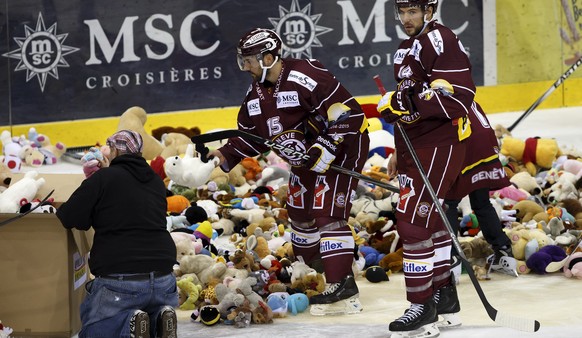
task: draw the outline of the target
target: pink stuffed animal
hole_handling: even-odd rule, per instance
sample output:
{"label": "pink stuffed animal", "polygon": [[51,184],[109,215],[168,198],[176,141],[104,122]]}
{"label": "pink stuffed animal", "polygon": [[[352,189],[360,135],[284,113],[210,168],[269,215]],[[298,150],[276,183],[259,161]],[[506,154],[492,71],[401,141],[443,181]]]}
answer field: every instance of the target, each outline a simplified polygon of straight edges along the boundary
{"label": "pink stuffed animal", "polygon": [[574,277],[582,279],[582,252],[575,252],[569,256],[566,260],[563,269],[564,275],[569,278]]}
{"label": "pink stuffed animal", "polygon": [[576,179],[580,179],[582,176],[582,161],[577,160],[573,159],[566,159],[562,165],[562,169],[568,172],[572,173],[576,175]]}

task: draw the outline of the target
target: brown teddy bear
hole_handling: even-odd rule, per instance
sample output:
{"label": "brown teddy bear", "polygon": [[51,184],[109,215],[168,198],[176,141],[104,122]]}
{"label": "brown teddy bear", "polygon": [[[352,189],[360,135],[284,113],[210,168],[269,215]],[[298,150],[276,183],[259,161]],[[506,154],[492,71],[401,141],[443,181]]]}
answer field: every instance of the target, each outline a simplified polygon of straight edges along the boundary
{"label": "brown teddy bear", "polygon": [[486,258],[492,254],[493,254],[493,250],[489,244],[484,238],[480,237],[473,237],[473,240],[464,240],[460,242],[461,247],[465,256],[473,265],[484,266],[486,265]]}
{"label": "brown teddy bear", "polygon": [[403,248],[401,247],[395,251],[384,256],[380,261],[378,265],[386,271],[390,270],[393,274],[397,272],[402,271],[403,267]]}
{"label": "brown teddy bear", "polygon": [[187,146],[192,143],[191,139],[185,135],[180,133],[169,133],[163,135],[161,142],[164,148],[163,149],[159,156],[165,159],[169,157],[182,155],[186,153]]}
{"label": "brown teddy bear", "polygon": [[537,203],[531,200],[522,200],[513,205],[511,209],[516,211],[515,216],[518,222],[526,223],[533,219],[537,222],[543,221],[548,222],[548,216],[543,207]]}
{"label": "brown teddy bear", "polygon": [[291,285],[291,288],[306,294],[308,298],[321,293],[325,290],[325,280],[322,274],[317,272],[318,273],[310,273],[306,274],[300,278],[294,280]]}
{"label": "brown teddy bear", "polygon": [[235,268],[245,270],[248,272],[257,271],[260,269],[259,264],[257,263],[252,255],[241,249],[237,249],[229,258],[229,261],[233,263]]}
{"label": "brown teddy bear", "polygon": [[163,147],[160,141],[159,141],[149,134],[146,131],[144,127],[147,121],[147,114],[143,108],[135,106],[128,109],[120,116],[118,124],[117,131],[122,130],[131,130],[137,132],[141,135],[143,140],[142,155],[146,160],[152,160],[162,153]]}

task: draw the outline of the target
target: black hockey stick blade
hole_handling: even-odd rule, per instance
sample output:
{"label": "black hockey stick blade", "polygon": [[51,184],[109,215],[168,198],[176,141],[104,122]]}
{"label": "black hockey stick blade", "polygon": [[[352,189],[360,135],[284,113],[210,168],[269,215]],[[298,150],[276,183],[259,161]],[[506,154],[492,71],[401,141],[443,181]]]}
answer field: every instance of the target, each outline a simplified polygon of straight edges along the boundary
{"label": "black hockey stick blade", "polygon": [[74,159],[79,160],[83,157],[83,153],[89,151],[91,147],[99,147],[96,145],[90,145],[92,146],[87,146],[69,147],[63,154],[63,156]]}
{"label": "black hockey stick blade", "polygon": [[32,208],[26,211],[27,212],[20,213],[15,216],[0,222],[0,226],[4,226],[5,225],[13,222],[29,214],[41,206],[46,202],[47,202],[50,197],[54,192],[54,188],[35,206]]}
{"label": "black hockey stick blade", "polygon": [[[425,172],[413,146],[406,132],[400,123],[396,122],[396,126],[399,131],[414,162],[437,210],[451,238],[452,244],[460,259],[486,311],[491,319],[500,326],[527,332],[534,332],[538,331],[540,327],[540,323],[536,320],[517,317],[498,311],[490,304],[481,287],[473,269],[471,264],[466,257],[458,240],[450,224],[435,192]],[[383,96],[386,92],[379,75],[372,77]],[[410,97],[404,97],[410,101]]]}
{"label": "black hockey stick blade", "polygon": [[510,132],[525,118],[536,108],[556,89],[579,67],[582,63],[582,56],[562,75],[556,80],[550,88],[529,107],[512,125],[506,129]]}
{"label": "black hockey stick blade", "polygon": [[[305,160],[310,158],[307,154],[289,147],[287,147],[264,138],[247,132],[235,129],[228,129],[230,130],[225,130],[193,136],[191,139],[194,144],[201,144],[229,138],[240,137],[240,138],[253,141],[259,144],[263,144],[271,149],[279,151],[290,156],[295,156]],[[372,178],[363,174],[332,164],[330,169],[341,173],[376,185],[396,193],[399,193],[399,188],[384,182]]]}

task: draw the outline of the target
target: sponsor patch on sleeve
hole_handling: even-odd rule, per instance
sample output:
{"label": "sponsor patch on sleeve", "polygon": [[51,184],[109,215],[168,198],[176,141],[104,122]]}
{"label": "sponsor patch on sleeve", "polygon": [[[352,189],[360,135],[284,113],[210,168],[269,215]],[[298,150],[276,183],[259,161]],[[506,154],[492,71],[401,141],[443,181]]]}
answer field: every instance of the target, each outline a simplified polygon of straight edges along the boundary
{"label": "sponsor patch on sleeve", "polygon": [[437,55],[444,53],[444,45],[442,37],[439,31],[437,30],[433,30],[428,33],[428,36],[431,43]]}
{"label": "sponsor patch on sleeve", "polygon": [[260,115],[261,113],[259,98],[255,98],[257,99],[253,99],[247,102],[247,108],[249,115],[249,116],[253,116]]}
{"label": "sponsor patch on sleeve", "polygon": [[300,72],[293,70],[289,73],[287,80],[290,81],[294,82],[306,88],[310,91],[313,91],[317,85],[317,82],[308,76]]}

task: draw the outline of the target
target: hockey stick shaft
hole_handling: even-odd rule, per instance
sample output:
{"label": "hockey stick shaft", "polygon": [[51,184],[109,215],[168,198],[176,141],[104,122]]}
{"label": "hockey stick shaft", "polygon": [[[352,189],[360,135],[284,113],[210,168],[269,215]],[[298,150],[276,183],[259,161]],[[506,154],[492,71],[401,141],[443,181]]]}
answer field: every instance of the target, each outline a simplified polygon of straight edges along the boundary
{"label": "hockey stick shaft", "polygon": [[[238,137],[248,140],[251,140],[259,144],[263,144],[269,148],[280,152],[290,156],[295,156],[305,160],[309,159],[309,155],[294,149],[282,145],[262,137],[243,131],[235,129],[231,129],[193,136],[191,139],[193,143],[197,144],[210,142],[229,138]],[[399,189],[394,186],[354,171],[333,164],[330,165],[330,169],[349,176],[377,185],[390,191],[398,193]]]}
{"label": "hockey stick shaft", "polygon": [[[445,226],[451,237],[452,244],[460,258],[463,265],[486,311],[491,319],[499,325],[510,328],[528,332],[534,332],[538,330],[540,326],[539,322],[535,320],[523,319],[500,313],[490,304],[485,295],[474,272],[471,264],[466,257],[458,240],[447,218],[444,210],[428,178],[412,144],[407,134],[399,122],[395,123],[418,170],[422,179]],[[380,78],[377,74],[374,79],[382,95],[386,93]]]}
{"label": "hockey stick shaft", "polygon": [[13,222],[29,214],[41,206],[46,202],[47,202],[50,197],[54,192],[54,188],[35,206],[27,211],[23,213],[21,213],[14,217],[12,217],[1,222],[0,221],[0,226],[4,226],[5,225]]}
{"label": "hockey stick shaft", "polygon": [[524,119],[535,109],[549,96],[553,93],[553,91],[559,87],[582,63],[582,56],[561,76],[554,83],[550,88],[529,107],[512,125],[506,129],[510,132]]}

